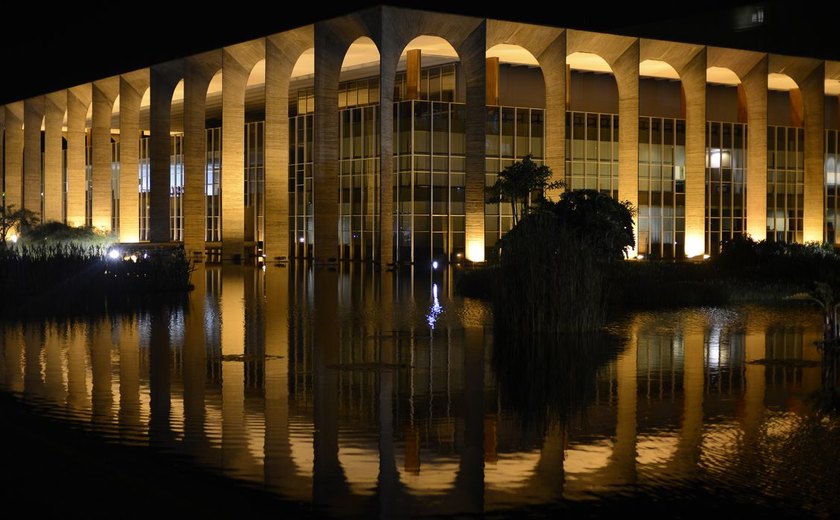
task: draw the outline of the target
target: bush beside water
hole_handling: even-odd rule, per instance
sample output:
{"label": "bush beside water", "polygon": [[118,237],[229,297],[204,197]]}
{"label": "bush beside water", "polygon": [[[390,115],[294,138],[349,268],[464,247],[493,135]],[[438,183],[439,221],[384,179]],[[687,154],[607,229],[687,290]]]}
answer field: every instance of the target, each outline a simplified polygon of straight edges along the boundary
{"label": "bush beside water", "polygon": [[187,291],[190,287],[191,265],[182,248],[137,248],[109,257],[108,252],[113,246],[113,239],[84,228],[73,228],[55,222],[31,228],[21,236],[15,245],[0,250],[0,282],[4,296],[0,305],[4,315],[36,311],[59,312],[64,308],[75,310],[111,303],[134,304],[155,294]]}

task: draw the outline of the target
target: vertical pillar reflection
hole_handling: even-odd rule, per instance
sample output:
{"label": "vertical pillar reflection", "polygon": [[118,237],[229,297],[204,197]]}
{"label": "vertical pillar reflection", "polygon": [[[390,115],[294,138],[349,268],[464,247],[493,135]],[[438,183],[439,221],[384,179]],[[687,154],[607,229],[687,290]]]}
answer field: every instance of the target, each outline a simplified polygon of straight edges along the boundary
{"label": "vertical pillar reflection", "polygon": [[247,456],[244,408],[244,389],[245,373],[244,369],[245,339],[245,323],[244,280],[242,268],[238,266],[226,265],[222,267],[222,281],[220,307],[221,327],[221,351],[222,359],[221,366],[222,388],[222,464],[226,469],[243,470],[247,465]]}
{"label": "vertical pillar reflection", "polygon": [[45,324],[44,357],[44,393],[46,398],[56,405],[63,405],[66,396],[62,366],[61,351],[61,326],[56,323]]}
{"label": "vertical pillar reflection", "polygon": [[766,338],[764,329],[757,330],[753,327],[747,330],[745,341],[746,353],[745,366],[744,417],[743,421],[744,441],[749,444],[758,432],[764,412],[764,402],[766,383],[765,365],[750,362],[764,359]]}
{"label": "vertical pillar reflection", "polygon": [[171,386],[170,361],[171,352],[170,347],[169,324],[170,313],[168,309],[156,308],[151,312],[150,319],[149,362],[150,410],[149,429],[150,443],[160,445],[167,445],[172,441],[171,419],[171,402],[170,398]]}
{"label": "vertical pillar reflection", "polygon": [[139,434],[141,427],[140,400],[140,351],[139,336],[137,326],[137,320],[130,317],[124,317],[119,324],[119,410],[118,417],[121,434]]}
{"label": "vertical pillar reflection", "polygon": [[68,332],[67,359],[67,384],[68,388],[67,401],[68,407],[77,411],[83,410],[86,406],[87,402],[86,363],[86,347],[87,327],[83,324],[77,323],[71,326],[71,330]]}
{"label": "vertical pillar reflection", "polygon": [[205,271],[202,263],[193,275],[194,286],[185,318],[184,344],[183,349],[183,391],[184,413],[184,445],[189,452],[197,455],[207,449],[208,443],[205,432],[205,392],[207,361],[207,350],[205,328],[205,302],[206,292]]}
{"label": "vertical pillar reflection", "polygon": [[704,367],[705,351],[703,332],[686,332],[684,338],[684,364],[683,387],[684,399],[682,419],[682,425],[677,452],[674,459],[681,476],[688,476],[696,470],[700,454],[702,437],[704,389],[705,377]]}
{"label": "vertical pillar reflection", "polygon": [[[378,292],[378,301],[380,321],[374,335],[381,338],[379,346],[380,358],[380,365],[378,390],[379,396],[378,410],[379,444],[379,473],[378,480],[379,510],[380,518],[391,518],[398,512],[397,500],[399,491],[399,477],[396,466],[394,442],[394,405],[393,401],[395,372],[391,367],[398,362],[394,335],[389,333],[393,323],[393,273],[382,272]],[[419,471],[419,456],[417,456],[417,467]],[[419,453],[419,441],[415,451]],[[408,452],[408,441],[405,448]],[[405,461],[409,460],[408,453]]]}
{"label": "vertical pillar reflection", "polygon": [[338,300],[338,274],[335,270],[318,269],[314,277],[314,304],[315,318],[312,323],[323,324],[314,328],[313,361],[314,451],[313,486],[313,499],[316,506],[329,504],[335,505],[336,499],[346,493],[346,481],[338,456],[338,435],[339,383],[337,367],[339,361],[339,330],[337,326],[338,318],[337,304]]}
{"label": "vertical pillar reflection", "polygon": [[469,327],[464,329],[464,400],[463,404],[464,438],[456,484],[456,494],[458,502],[455,506],[460,513],[481,514],[484,508],[484,332],[482,328]]}
{"label": "vertical pillar reflection", "polygon": [[30,322],[23,325],[24,353],[24,394],[28,397],[40,397],[43,393],[44,386],[41,374],[41,352],[43,343],[42,328],[40,324],[35,324]]}
{"label": "vertical pillar reflection", "polygon": [[637,403],[638,399],[637,378],[638,337],[633,337],[625,350],[616,361],[617,379],[617,408],[615,440],[610,465],[612,471],[610,476],[615,483],[626,484],[636,483],[636,475]]}
{"label": "vertical pillar reflection", "polygon": [[90,334],[92,383],[92,420],[97,425],[107,424],[111,419],[113,400],[111,388],[111,323],[107,319],[89,323]]}

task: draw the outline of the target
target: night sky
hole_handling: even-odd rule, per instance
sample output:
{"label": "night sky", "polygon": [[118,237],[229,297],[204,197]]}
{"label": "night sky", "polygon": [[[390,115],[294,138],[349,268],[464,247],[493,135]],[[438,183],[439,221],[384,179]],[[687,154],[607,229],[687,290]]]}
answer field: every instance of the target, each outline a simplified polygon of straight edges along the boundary
{"label": "night sky", "polygon": [[[18,23],[10,16],[4,16],[0,37],[2,42],[4,67],[0,84],[0,104],[54,91],[104,77],[277,32],[377,4],[382,2],[349,0],[340,7],[330,4],[319,5],[306,15],[285,12],[286,2],[229,2],[230,8],[215,14],[226,26],[198,21],[213,17],[205,13],[194,22],[184,23],[194,6],[184,6],[185,2],[152,0],[131,2],[88,0],[65,12],[51,13],[42,3],[30,2],[19,8],[29,16],[21,16]],[[696,42],[840,60],[840,7],[810,7],[810,14],[801,9],[806,2],[728,2],[701,0],[694,2],[627,2],[605,10],[602,5],[585,0],[575,7],[572,2],[557,2],[565,7],[560,14],[549,14],[533,0],[516,1],[507,8],[491,7],[477,8],[457,0],[413,2],[397,0],[390,4],[560,26]],[[733,31],[733,12],[724,8],[734,6],[763,5],[767,19],[761,28],[743,31]],[[198,8],[213,10],[208,3]]]}

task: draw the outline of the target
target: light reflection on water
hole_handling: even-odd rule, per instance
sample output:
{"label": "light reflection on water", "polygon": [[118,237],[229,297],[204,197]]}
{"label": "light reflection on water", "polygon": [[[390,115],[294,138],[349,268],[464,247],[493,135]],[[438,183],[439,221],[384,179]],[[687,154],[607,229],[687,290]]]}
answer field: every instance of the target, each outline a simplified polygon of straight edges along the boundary
{"label": "light reflection on water", "polygon": [[[113,442],[153,446],[190,457],[195,463],[259,485],[286,498],[312,502],[337,515],[388,515],[408,509],[414,514],[471,513],[602,498],[647,489],[657,493],[678,493],[690,486],[734,490],[745,503],[778,500],[819,513],[840,511],[833,489],[839,475],[835,464],[825,464],[840,440],[840,421],[815,418],[807,397],[821,387],[819,353],[813,345],[823,331],[814,309],[749,307],[632,313],[608,327],[619,340],[584,364],[555,356],[518,363],[493,354],[492,316],[485,303],[453,297],[449,272],[404,276],[352,268],[345,271],[234,267],[205,267],[193,274],[196,287],[186,306],[96,320],[5,325],[0,336],[0,386],[36,406],[40,413],[82,423]],[[601,340],[595,339],[586,352],[600,349]]]}

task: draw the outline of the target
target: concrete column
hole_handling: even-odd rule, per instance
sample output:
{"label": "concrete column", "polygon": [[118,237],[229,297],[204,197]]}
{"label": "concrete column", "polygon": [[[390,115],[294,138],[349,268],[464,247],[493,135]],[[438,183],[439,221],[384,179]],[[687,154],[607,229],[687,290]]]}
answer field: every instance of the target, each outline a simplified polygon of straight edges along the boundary
{"label": "concrete column", "polygon": [[705,251],[705,189],[706,115],[706,81],[707,59],[706,49],[703,48],[679,71],[686,100],[686,159],[685,182],[685,255],[690,258],[702,255]]}
{"label": "concrete column", "polygon": [[184,209],[184,249],[190,256],[203,254],[205,249],[206,206],[206,126],[205,119],[207,90],[214,74],[221,66],[221,53],[209,53],[198,57],[188,58],[185,65],[184,84],[184,160],[185,182],[183,199]]}
{"label": "concrete column", "polygon": [[142,73],[131,76],[127,75],[120,78],[119,88],[120,92],[120,153],[119,157],[120,167],[119,195],[120,199],[119,213],[120,217],[119,228],[121,242],[139,242],[139,165],[140,129],[140,107],[143,95],[149,83],[147,70]]}
{"label": "concrete column", "polygon": [[5,187],[4,194],[6,208],[13,205],[17,210],[24,206],[23,193],[23,123],[24,111],[23,102],[15,102],[5,106],[5,150],[4,154],[5,166]]}
{"label": "concrete column", "polygon": [[85,137],[86,117],[91,98],[91,89],[89,84],[81,87],[76,87],[67,91],[68,130],[67,135],[67,208],[66,223],[71,226],[81,227],[85,225],[86,206],[85,165]]}
{"label": "concrete column", "polygon": [[[565,176],[565,127],[567,76],[566,69],[566,39],[564,34],[556,38],[537,58],[542,70],[546,88],[545,125],[544,143],[545,149],[545,164],[552,169],[552,182],[563,180]],[[560,189],[548,194],[555,199],[559,197]]]}
{"label": "concrete column", "polygon": [[316,23],[314,31],[315,59],[314,96],[315,97],[314,136],[315,147],[313,180],[314,216],[314,256],[317,263],[338,259],[338,154],[339,150],[338,135],[338,125],[337,88],[342,61],[346,50],[334,35],[328,22]]}
{"label": "concrete column", "polygon": [[112,157],[111,134],[111,122],[114,102],[119,90],[118,78],[110,78],[106,80],[94,82],[92,89],[93,112],[92,117],[92,145],[93,163],[92,225],[95,229],[111,231],[112,203]]}
{"label": "concrete column", "polygon": [[45,124],[44,147],[44,172],[43,201],[44,213],[42,217],[42,221],[63,221],[63,211],[64,189],[62,168],[63,150],[62,140],[64,119],[67,107],[67,91],[62,91],[45,96]]}
{"label": "concrete column", "polygon": [[484,262],[485,248],[484,220],[485,198],[485,159],[486,145],[485,140],[486,106],[485,102],[486,88],[486,21],[482,21],[474,31],[466,37],[457,50],[461,61],[466,83],[466,183],[465,196],[466,218],[466,259],[476,262]]}
{"label": "concrete column", "polygon": [[747,155],[746,206],[747,234],[757,241],[766,239],[767,221],[767,98],[768,61],[765,55],[743,78],[742,83],[746,96],[747,105],[748,137],[747,141],[748,151]]}
{"label": "concrete column", "polygon": [[244,93],[249,71],[226,51],[223,56],[222,123],[222,172],[221,187],[222,211],[221,220],[223,247],[223,258],[228,259],[242,255],[244,251],[245,225],[244,192],[244,122]]}
{"label": "concrete column", "polygon": [[805,158],[804,207],[803,238],[805,242],[815,241],[822,242],[824,238],[825,204],[824,187],[824,156],[825,152],[824,143],[824,98],[825,62],[820,61],[817,67],[800,82],[800,89],[803,97],[805,130]]}
{"label": "concrete column", "polygon": [[35,213],[40,219],[41,215],[41,195],[42,191],[41,176],[41,131],[44,114],[44,96],[24,100],[24,152],[23,207]]}
{"label": "concrete column", "polygon": [[182,68],[179,63],[173,62],[152,67],[150,73],[150,166],[149,241],[153,243],[170,242],[170,223],[169,219],[170,207],[170,165],[172,149],[171,138],[171,103],[174,90],[182,75]]}
{"label": "concrete column", "polygon": [[289,158],[289,118],[288,113],[290,77],[294,66],[302,53],[314,45],[314,35],[312,26],[305,27],[266,38],[265,58],[266,62],[266,109],[265,132],[265,230],[264,253],[270,261],[290,257]]}
{"label": "concrete column", "polygon": [[406,99],[411,100],[416,100],[420,98],[421,82],[421,70],[422,54],[420,49],[412,49],[407,51],[406,62]]}
{"label": "concrete column", "polygon": [[395,260],[394,243],[396,225],[394,211],[394,171],[393,158],[394,148],[393,135],[394,129],[393,98],[396,70],[402,49],[398,48],[395,24],[391,23],[387,11],[383,11],[383,16],[381,28],[380,57],[380,102],[379,119],[380,133],[379,137],[380,161],[379,208],[379,230],[377,254],[379,263],[384,265],[393,264]]}
{"label": "concrete column", "polygon": [[[640,48],[639,41],[635,40],[611,65],[613,69],[617,83],[619,100],[619,177],[618,196],[619,200],[626,200],[631,202],[634,207],[638,207],[638,139],[639,117],[639,56]],[[634,222],[634,232],[638,246],[638,222]],[[630,256],[636,256],[634,251]]]}
{"label": "concrete column", "polygon": [[244,128],[245,122],[244,111],[245,92],[248,78],[253,67],[264,55],[264,39],[251,42],[224,49],[222,59],[222,155],[221,203],[222,251],[224,259],[235,259],[244,253],[245,230],[245,209],[244,176],[245,158]]}

